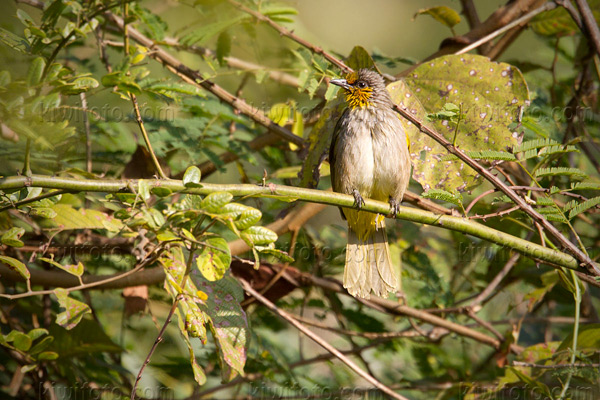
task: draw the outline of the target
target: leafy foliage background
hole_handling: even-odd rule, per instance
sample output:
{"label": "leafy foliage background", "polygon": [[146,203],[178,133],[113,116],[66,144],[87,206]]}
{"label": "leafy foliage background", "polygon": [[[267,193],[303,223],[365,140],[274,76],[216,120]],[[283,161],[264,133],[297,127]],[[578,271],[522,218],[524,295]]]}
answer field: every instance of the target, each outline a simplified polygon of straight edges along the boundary
{"label": "leafy foliage background", "polygon": [[[316,204],[349,205],[344,198],[295,188],[329,189],[326,155],[335,122],[343,110],[343,96],[327,80],[343,75],[343,68],[375,68],[384,74],[395,102],[502,180],[594,262],[598,259],[600,187],[598,95],[600,79],[599,45],[582,29],[564,7],[551,7],[469,54],[455,54],[460,48],[509,22],[548,3],[524,0],[502,3],[460,1],[414,11],[415,22],[452,36],[441,44],[425,35],[414,42],[427,54],[392,53],[344,41],[342,49],[327,45],[301,21],[317,6],[274,1],[118,2],[63,0],[6,2],[0,24],[0,243],[0,386],[3,394],[19,398],[125,398],[134,395],[145,398],[303,398],[309,395],[344,398],[378,398],[382,393],[270,311],[260,297],[242,289],[246,282],[282,310],[344,353],[382,384],[411,399],[499,398],[508,394],[522,398],[598,398],[600,333],[597,265],[577,259],[524,209],[417,126],[404,121],[411,140],[413,179],[405,202],[430,214],[400,213],[400,219],[389,224],[390,249],[402,275],[403,291],[390,299],[361,302],[346,295],[336,282],[343,270],[346,229],[335,208]],[[436,223],[439,216],[469,220],[470,226]],[[598,20],[598,1],[590,0],[591,15]],[[497,231],[522,239],[519,247]],[[558,257],[551,263],[538,250]],[[472,2],[482,22],[473,20]]]}

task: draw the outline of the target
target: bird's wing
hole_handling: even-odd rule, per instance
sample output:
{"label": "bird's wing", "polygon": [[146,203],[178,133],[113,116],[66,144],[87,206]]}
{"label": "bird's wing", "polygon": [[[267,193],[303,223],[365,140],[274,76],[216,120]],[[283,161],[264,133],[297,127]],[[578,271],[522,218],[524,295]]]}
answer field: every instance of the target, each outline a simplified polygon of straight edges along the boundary
{"label": "bird's wing", "polygon": [[[341,122],[348,112],[348,109],[346,109],[338,120],[335,127],[333,131],[333,135],[330,147],[329,153],[330,175],[332,187],[333,191],[338,192],[338,188],[336,186],[335,166],[336,164],[335,149],[341,127]],[[341,207],[339,207],[340,212],[342,219],[346,219],[343,211]]]}
{"label": "bird's wing", "polygon": [[338,188],[336,188],[335,169],[336,162],[335,153],[335,149],[341,127],[341,123],[342,119],[347,115],[348,109],[346,109],[338,120],[334,129],[331,143],[329,153],[330,174],[332,186],[333,191],[338,192]]}

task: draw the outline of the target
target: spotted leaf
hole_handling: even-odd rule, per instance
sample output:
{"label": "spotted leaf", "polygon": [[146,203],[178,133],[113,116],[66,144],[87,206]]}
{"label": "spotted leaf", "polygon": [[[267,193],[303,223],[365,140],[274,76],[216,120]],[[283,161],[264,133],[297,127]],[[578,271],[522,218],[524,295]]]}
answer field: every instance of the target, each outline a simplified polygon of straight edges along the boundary
{"label": "spotted leaf", "polygon": [[[406,109],[421,120],[426,121],[426,115],[440,112],[448,102],[457,105],[462,109],[459,125],[448,120],[440,119],[426,122],[452,143],[455,139],[456,146],[466,151],[504,151],[520,143],[521,137],[519,131],[510,128],[517,120],[522,108],[528,104],[529,98],[527,85],[520,71],[509,64],[494,62],[485,57],[465,54],[444,56],[423,64],[417,68],[403,81],[398,81],[389,85],[388,89],[394,101],[401,107]],[[403,119],[403,123],[409,135],[411,143],[411,157],[413,165],[413,176],[426,190],[434,188],[452,191],[469,189],[481,183],[478,174],[459,160],[442,159],[449,154],[442,146]]]}

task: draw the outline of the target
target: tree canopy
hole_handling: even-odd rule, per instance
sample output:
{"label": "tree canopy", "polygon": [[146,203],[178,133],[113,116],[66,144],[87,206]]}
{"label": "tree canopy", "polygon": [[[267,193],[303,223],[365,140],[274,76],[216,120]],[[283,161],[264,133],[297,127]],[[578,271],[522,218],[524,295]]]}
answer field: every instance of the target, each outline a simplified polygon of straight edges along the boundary
{"label": "tree canopy", "polygon": [[[269,0],[149,1],[18,0],[4,4],[0,31],[0,392],[15,398],[247,399],[306,398],[487,399],[503,398],[588,399],[600,397],[600,229],[600,1],[513,0],[501,3],[466,0],[420,9],[412,2],[372,3],[379,14],[394,13],[395,29],[417,30],[422,54],[388,54],[377,48],[349,42],[349,52],[326,43],[302,17],[316,4]],[[356,299],[341,286],[347,230],[336,207],[354,207],[354,196],[332,192],[327,156],[334,128],[346,105],[343,91],[328,82],[364,67],[381,73],[410,141],[412,180],[395,220],[387,220],[390,248],[403,288],[388,298]],[[390,216],[390,204],[365,198],[364,211]],[[352,9],[364,37],[379,23]],[[321,19],[331,31],[346,26],[330,13]]]}

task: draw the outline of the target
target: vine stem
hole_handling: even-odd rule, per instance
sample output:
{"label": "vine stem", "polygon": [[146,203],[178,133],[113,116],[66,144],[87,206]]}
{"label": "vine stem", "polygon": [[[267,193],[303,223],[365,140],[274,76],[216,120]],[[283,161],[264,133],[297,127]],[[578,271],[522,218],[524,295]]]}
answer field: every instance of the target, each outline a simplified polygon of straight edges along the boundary
{"label": "vine stem", "polygon": [[[580,319],[580,306],[582,297],[580,288],[579,284],[580,284],[579,280],[574,272],[570,271],[571,278],[574,286],[574,290],[573,294],[575,302],[575,319],[573,325],[573,341],[572,343],[570,364],[575,364],[578,341],[578,335]],[[568,376],[561,392],[557,400],[562,400],[565,396],[570,384],[573,375],[573,371],[569,371]]]}
{"label": "vine stem", "polygon": [[[419,209],[401,206],[396,218],[404,220],[435,226],[468,234],[512,249],[526,256],[546,263],[553,266],[560,266],[579,271],[579,262],[572,256],[563,252],[544,247],[528,241],[464,218],[437,214]],[[260,186],[248,184],[219,184],[203,183],[201,187],[187,187],[179,180],[145,180],[151,189],[155,187],[165,188],[175,192],[203,195],[221,191],[230,193],[235,196],[265,197],[278,198],[285,201],[298,200],[350,208],[354,207],[354,196],[326,191],[278,185]],[[130,192],[134,187],[138,187],[140,180],[81,179],[38,175],[32,175],[31,177],[17,176],[0,178],[0,190],[39,187],[77,191],[100,192]],[[385,215],[391,215],[390,204],[366,198],[362,210]]]}
{"label": "vine stem", "polygon": [[285,320],[337,358],[344,363],[351,369],[374,386],[394,399],[403,400],[408,400],[407,398],[397,393],[373,377],[363,370],[350,359],[322,338],[314,333],[300,322],[286,312],[282,310],[254,289],[249,283],[239,277],[238,279],[244,290],[265,306],[272,312]]}

